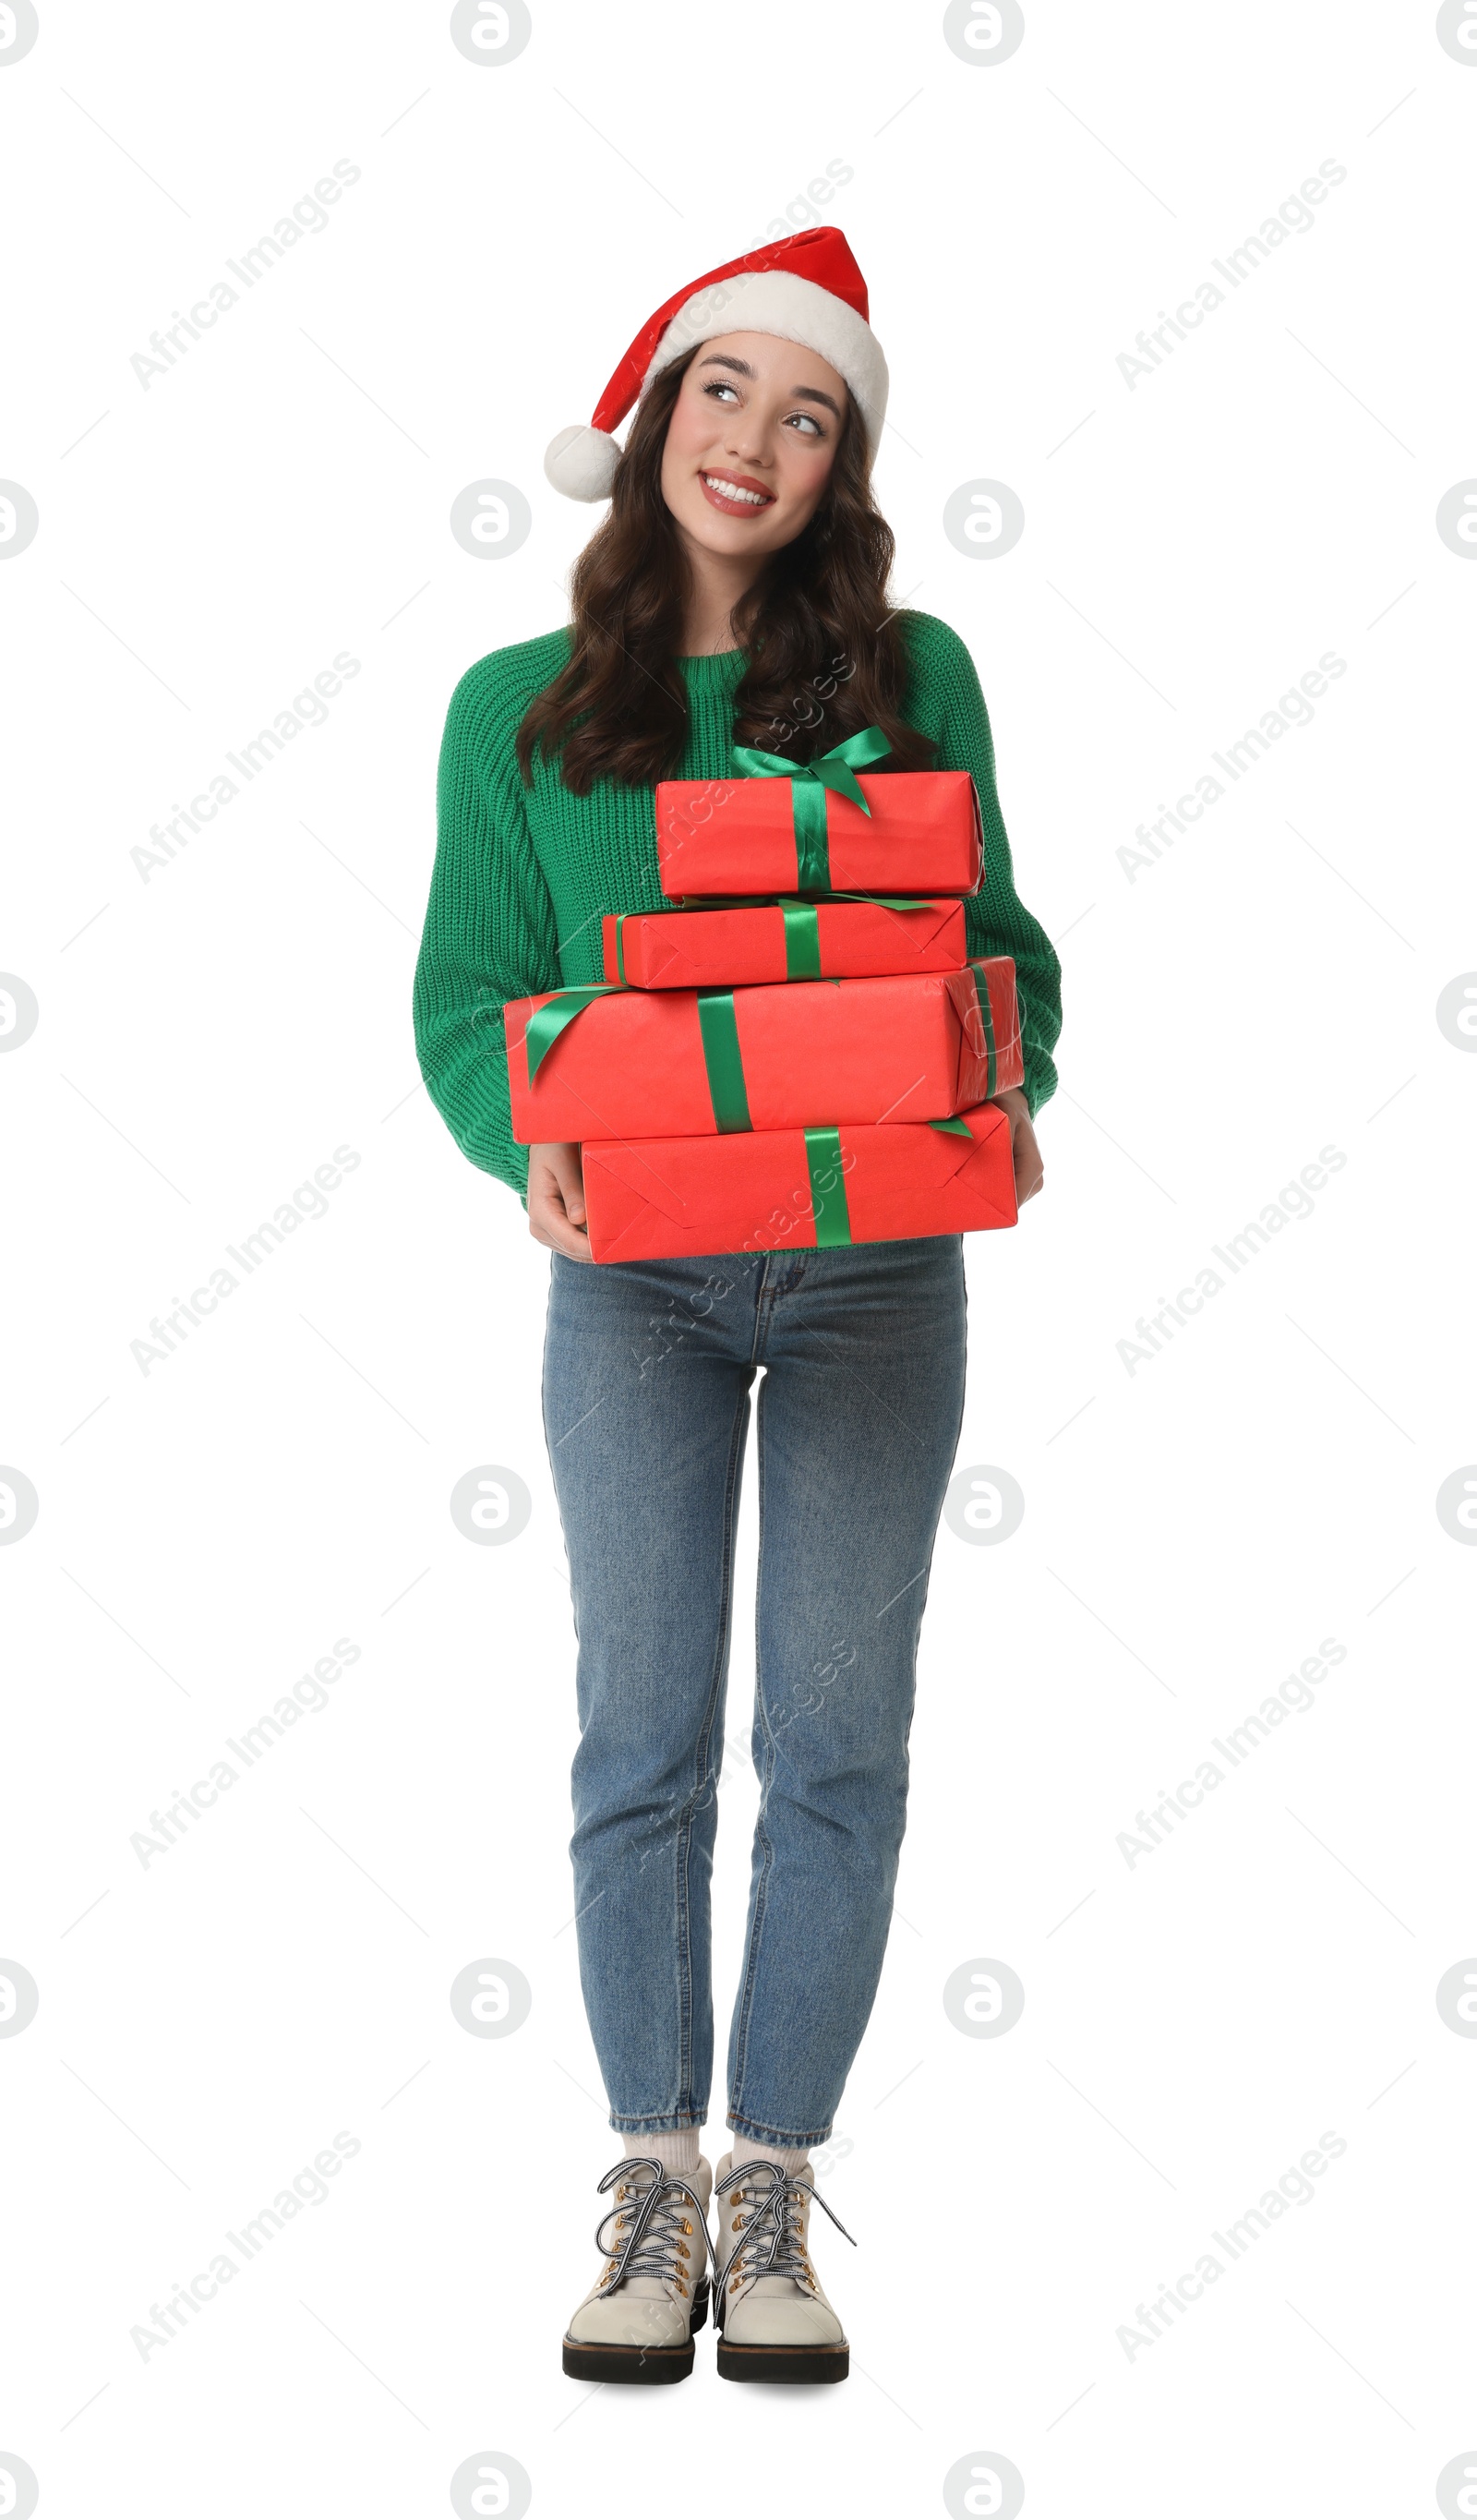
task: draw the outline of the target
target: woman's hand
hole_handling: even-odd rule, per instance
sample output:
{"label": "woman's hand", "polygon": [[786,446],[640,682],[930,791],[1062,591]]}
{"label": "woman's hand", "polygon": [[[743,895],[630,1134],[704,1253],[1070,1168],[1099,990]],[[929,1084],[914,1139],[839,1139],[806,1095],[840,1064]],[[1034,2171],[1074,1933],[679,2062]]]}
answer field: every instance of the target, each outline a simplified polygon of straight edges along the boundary
{"label": "woman's hand", "polygon": [[1009,1121],[1016,1195],[1018,1209],[1042,1189],[1044,1178],[1044,1165],[1025,1094],[1020,1088],[1005,1090],[994,1099],[998,1106],[1005,1110]]}
{"label": "woman's hand", "polygon": [[529,1147],[527,1208],[529,1231],[538,1241],[573,1260],[591,1261],[582,1179],[581,1148],[578,1143],[549,1143]]}

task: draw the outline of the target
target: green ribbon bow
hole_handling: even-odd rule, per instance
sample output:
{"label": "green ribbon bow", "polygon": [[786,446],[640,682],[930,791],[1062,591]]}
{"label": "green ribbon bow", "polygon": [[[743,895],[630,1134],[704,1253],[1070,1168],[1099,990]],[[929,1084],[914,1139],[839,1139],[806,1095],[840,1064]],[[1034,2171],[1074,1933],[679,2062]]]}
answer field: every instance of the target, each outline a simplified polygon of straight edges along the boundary
{"label": "green ribbon bow", "polygon": [[[732,990],[709,989],[696,991],[700,1036],[712,1108],[719,1133],[749,1132],[752,1128]],[[605,995],[626,993],[621,982],[570,987],[552,996],[531,1017],[524,1036],[530,1086],[548,1055],[564,1030],[597,1000]]]}
{"label": "green ribbon bow", "polygon": [[734,759],[749,777],[783,777],[790,782],[798,889],[810,893],[830,890],[828,837],[828,789],[844,797],[870,816],[870,808],[854,774],[887,755],[892,747],[880,729],[874,726],[859,732],[809,763],[799,764],[780,755],[750,746],[735,746]]}
{"label": "green ribbon bow", "polygon": [[622,984],[604,983],[570,988],[558,992],[535,1012],[526,1028],[525,1039],[528,1078],[531,1086],[543,1061],[564,1029],[598,997],[618,992]]}
{"label": "green ribbon bow", "polygon": [[[699,1028],[712,1109],[719,1133],[746,1132],[752,1129],[732,990],[709,989],[696,991]],[[530,1086],[555,1043],[590,1005],[605,995],[627,993],[622,982],[574,986],[554,994],[531,1017],[524,1036]]]}

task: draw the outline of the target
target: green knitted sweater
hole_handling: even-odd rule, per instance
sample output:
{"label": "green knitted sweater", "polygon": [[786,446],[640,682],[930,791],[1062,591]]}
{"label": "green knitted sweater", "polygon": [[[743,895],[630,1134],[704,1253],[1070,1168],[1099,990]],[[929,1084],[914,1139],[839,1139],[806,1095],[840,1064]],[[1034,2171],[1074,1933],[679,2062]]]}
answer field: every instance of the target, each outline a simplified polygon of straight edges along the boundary
{"label": "green knitted sweater", "polygon": [[[464,676],[451,699],[438,773],[438,842],[414,990],[414,1017],[419,1059],[429,1093],[467,1157],[525,1195],[528,1150],[512,1140],[503,1009],[507,1000],[603,978],[602,914],[667,908],[659,884],[652,789],[600,782],[584,799],[565,790],[555,767],[540,759],[525,789],[515,754],[515,734],[531,699],[564,666],[569,633],[560,630],[486,655]],[[985,881],[965,910],[969,951],[1014,957],[1022,1020],[1025,1089],[1033,1113],[1055,1087],[1052,1052],[1059,1031],[1059,965],[1043,928],[1018,901],[997,794],[991,729],[972,659],[960,637],[931,615],[901,614],[911,672],[901,714],[938,746],[934,766],[973,773],[983,814]],[[691,727],[679,776],[694,781],[732,774],[733,696],[745,662],[738,651],[680,660],[688,692]]]}

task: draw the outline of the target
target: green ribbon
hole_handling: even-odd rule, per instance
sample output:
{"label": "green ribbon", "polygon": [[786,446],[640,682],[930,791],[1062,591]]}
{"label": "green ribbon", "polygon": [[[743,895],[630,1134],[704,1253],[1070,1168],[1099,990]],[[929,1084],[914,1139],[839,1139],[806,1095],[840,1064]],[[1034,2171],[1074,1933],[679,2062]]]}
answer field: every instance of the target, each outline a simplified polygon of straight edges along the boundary
{"label": "green ribbon", "polygon": [[851,1244],[852,1237],[842,1165],[839,1132],[834,1126],[806,1128],[804,1135],[818,1248],[832,1248]]}
{"label": "green ribbon", "polygon": [[967,1139],[972,1137],[972,1133],[963,1119],[959,1116],[931,1121],[927,1124],[938,1130],[962,1136]]}
{"label": "green ribbon", "polygon": [[[714,1117],[720,1133],[745,1132],[752,1129],[732,990],[697,990],[696,994],[700,1035]],[[548,1054],[565,1029],[598,998],[621,992],[625,984],[603,983],[566,989],[551,997],[532,1016],[524,1034],[530,1085]]]}
{"label": "green ribbon", "polygon": [[738,1032],[733,990],[698,990],[697,1011],[710,1098],[718,1132],[726,1134],[752,1130]]}
{"label": "green ribbon", "polygon": [[839,892],[827,896],[830,901],[839,902],[867,903],[896,912],[918,911],[930,905],[933,900],[942,896],[926,895],[897,896],[882,896],[859,892]]}
{"label": "green ribbon", "polygon": [[[757,904],[742,896],[731,902],[718,903],[710,899],[699,902],[701,908],[778,906],[783,915],[786,980],[812,980],[822,978],[817,903],[807,900],[782,898],[772,904]],[[867,903],[899,913],[918,910],[924,904],[918,896],[895,897],[857,893],[838,893],[828,896],[834,902]],[[650,914],[615,914],[615,955],[618,976],[617,986],[630,986],[624,961],[623,932],[627,919]],[[669,912],[658,916],[682,916],[686,914]]]}
{"label": "green ribbon", "polygon": [[822,975],[818,913],[814,907],[806,903],[785,901],[780,904],[783,924],[786,980],[819,980]]}
{"label": "green ribbon", "polygon": [[533,1082],[543,1061],[563,1030],[598,997],[615,992],[619,984],[605,983],[565,989],[557,993],[535,1012],[528,1024],[525,1035],[529,1084]]}
{"label": "green ribbon", "polygon": [[978,961],[973,961],[969,967],[973,973],[976,997],[981,1016],[986,1045],[987,1066],[987,1100],[993,1099],[997,1089],[997,1040],[988,990]]}
{"label": "green ribbon", "polygon": [[893,748],[879,728],[872,727],[859,732],[809,763],[801,765],[780,755],[750,746],[735,746],[734,758],[748,777],[783,777],[790,782],[798,887],[804,892],[823,892],[830,889],[827,819],[827,790],[833,790],[870,816],[870,809],[854,773],[886,756]]}
{"label": "green ribbon", "polygon": [[[784,922],[785,980],[822,978],[817,903],[782,899],[779,904]],[[833,902],[866,903],[895,912],[913,911],[925,906],[918,897],[888,897],[858,893],[831,894]]]}

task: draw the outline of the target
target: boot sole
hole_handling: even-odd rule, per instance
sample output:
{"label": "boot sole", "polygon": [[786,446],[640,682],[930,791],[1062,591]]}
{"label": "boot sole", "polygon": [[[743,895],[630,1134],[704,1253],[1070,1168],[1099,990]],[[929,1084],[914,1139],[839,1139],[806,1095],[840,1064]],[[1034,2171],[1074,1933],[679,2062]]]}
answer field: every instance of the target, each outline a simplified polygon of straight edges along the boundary
{"label": "boot sole", "polygon": [[720,2334],[717,2350],[718,2376],[729,2380],[809,2385],[845,2381],[849,2374],[849,2346],[792,2347],[731,2344]]}
{"label": "boot sole", "polygon": [[[684,2345],[661,2348],[579,2342],[566,2336],[562,2343],[562,2368],[565,2375],[592,2382],[642,2385],[673,2384],[691,2375],[695,2355],[691,2339]],[[694,2287],[691,2330],[694,2332],[707,2322],[709,2307],[709,2285],[705,2279]]]}

